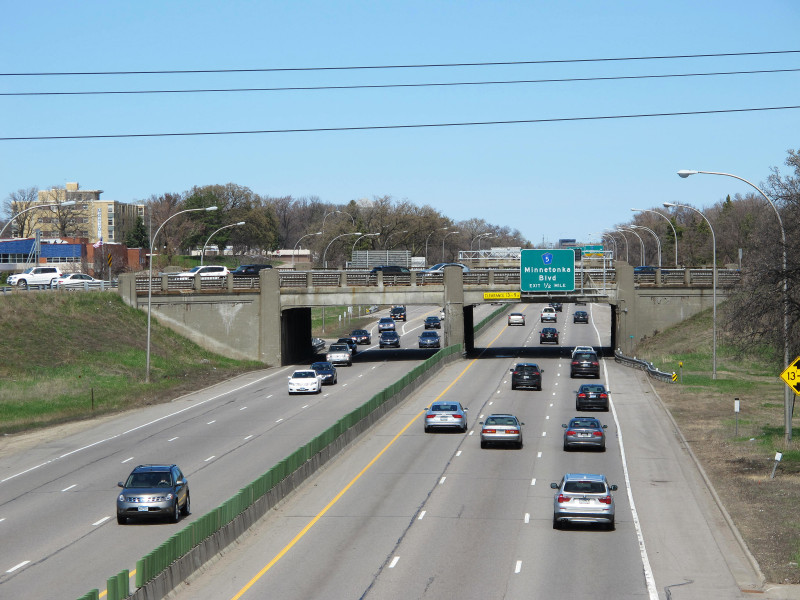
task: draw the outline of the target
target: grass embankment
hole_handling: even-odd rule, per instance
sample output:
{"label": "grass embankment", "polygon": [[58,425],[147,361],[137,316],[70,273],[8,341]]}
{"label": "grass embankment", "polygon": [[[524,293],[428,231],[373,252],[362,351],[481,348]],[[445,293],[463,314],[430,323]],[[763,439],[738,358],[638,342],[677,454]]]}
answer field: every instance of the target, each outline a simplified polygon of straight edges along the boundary
{"label": "grass embankment", "polygon": [[[636,352],[639,357],[652,362],[661,370],[680,373],[679,362],[683,362],[681,384],[654,383],[658,393],[673,415],[769,581],[777,583],[800,583],[800,544],[797,539],[800,527],[800,429],[793,428],[792,441],[787,445],[784,440],[784,383],[778,378],[783,366],[780,359],[768,358],[769,352],[741,355],[720,335],[717,348],[717,379],[712,379],[712,326],[711,311],[705,311],[641,343]],[[774,478],[770,478],[776,451],[783,454]],[[733,408],[737,397],[741,403],[738,418]]]}

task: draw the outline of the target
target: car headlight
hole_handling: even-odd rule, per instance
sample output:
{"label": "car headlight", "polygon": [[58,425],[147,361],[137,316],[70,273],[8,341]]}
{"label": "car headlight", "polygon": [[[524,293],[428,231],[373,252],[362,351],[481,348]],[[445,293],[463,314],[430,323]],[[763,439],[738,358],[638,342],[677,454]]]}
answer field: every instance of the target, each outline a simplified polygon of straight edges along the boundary
{"label": "car headlight", "polygon": [[120,494],[118,497],[118,501],[120,502],[124,502],[125,500],[125,498],[123,494]]}
{"label": "car headlight", "polygon": [[168,493],[165,498],[167,501],[171,501],[173,499],[173,495],[172,493]]}

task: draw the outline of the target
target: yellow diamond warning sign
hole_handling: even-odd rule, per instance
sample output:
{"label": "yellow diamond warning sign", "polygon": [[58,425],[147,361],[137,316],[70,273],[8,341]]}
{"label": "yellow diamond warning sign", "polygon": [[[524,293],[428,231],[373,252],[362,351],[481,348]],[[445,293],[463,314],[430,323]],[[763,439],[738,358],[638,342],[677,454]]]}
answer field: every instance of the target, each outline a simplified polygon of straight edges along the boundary
{"label": "yellow diamond warning sign", "polygon": [[793,390],[796,395],[800,395],[800,357],[796,357],[784,371],[780,375],[781,379]]}

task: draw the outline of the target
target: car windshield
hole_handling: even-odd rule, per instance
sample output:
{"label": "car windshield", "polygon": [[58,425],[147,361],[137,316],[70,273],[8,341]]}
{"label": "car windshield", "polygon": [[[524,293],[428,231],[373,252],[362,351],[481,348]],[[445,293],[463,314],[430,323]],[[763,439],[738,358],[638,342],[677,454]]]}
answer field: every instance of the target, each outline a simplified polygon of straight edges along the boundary
{"label": "car windshield", "polygon": [[459,411],[459,405],[450,403],[441,403],[439,404],[435,404],[431,406],[431,411],[442,412],[455,412]]}
{"label": "car windshield", "polygon": [[438,334],[436,332],[426,331],[421,334],[421,337],[429,337],[434,338],[438,337]]}
{"label": "car windshield", "polygon": [[597,420],[593,419],[573,419],[570,423],[570,428],[592,428],[596,429],[600,428],[600,424]]}
{"label": "car windshield", "polygon": [[380,320],[380,322],[385,323],[391,323],[393,322],[390,318],[386,317],[382,317]]}
{"label": "car windshield", "polygon": [[169,472],[141,472],[139,473],[132,473],[125,484],[125,488],[143,488],[166,487],[171,487],[171,477]]}
{"label": "car windshield", "polygon": [[330,346],[330,351],[334,352],[349,351],[349,349],[347,345],[343,344],[334,344]]}
{"label": "car windshield", "polygon": [[332,368],[332,367],[331,363],[325,362],[316,362],[311,365],[311,368],[315,370],[328,370]]}
{"label": "car windshield", "polygon": [[293,374],[293,378],[295,379],[308,378],[315,378],[317,374],[313,371],[298,371]]}
{"label": "car windshield", "polygon": [[490,417],[486,419],[485,424],[488,425],[516,426],[517,424],[515,417]]}
{"label": "car windshield", "polygon": [[518,365],[516,369],[516,370],[527,374],[530,373],[538,372],[539,368],[535,365]]}
{"label": "car windshield", "polygon": [[592,385],[586,384],[581,387],[581,391],[585,393],[600,393],[606,391],[603,385],[596,384]]}
{"label": "car windshield", "polygon": [[200,265],[189,270],[188,273],[195,273],[201,269],[202,268]]}
{"label": "car windshield", "polygon": [[602,494],[606,492],[605,484],[603,482],[591,481],[569,481],[564,484],[564,491],[570,493],[583,493]]}
{"label": "car windshield", "polygon": [[575,358],[579,360],[592,360],[596,359],[596,355],[586,352],[581,352],[577,354],[576,353]]}
{"label": "car windshield", "polygon": [[352,334],[353,335],[366,335],[368,332],[365,330],[354,330]]}

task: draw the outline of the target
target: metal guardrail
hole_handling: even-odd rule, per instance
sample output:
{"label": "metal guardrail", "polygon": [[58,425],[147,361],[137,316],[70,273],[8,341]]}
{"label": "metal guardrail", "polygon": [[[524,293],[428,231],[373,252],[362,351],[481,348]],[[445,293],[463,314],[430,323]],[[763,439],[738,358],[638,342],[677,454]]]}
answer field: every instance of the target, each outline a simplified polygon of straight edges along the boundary
{"label": "metal guardrail", "polygon": [[627,366],[645,371],[651,378],[670,383],[676,381],[676,374],[663,372],[654,367],[652,363],[633,357],[628,357],[623,354],[620,349],[616,349],[614,354],[615,362]]}
{"label": "metal guardrail", "polygon": [[0,286],[0,295],[16,293],[22,293],[38,291],[103,291],[118,288],[118,281],[98,281],[96,282],[90,282],[74,283],[66,285],[59,285],[55,287],[50,287],[49,285],[33,286],[33,285],[26,288],[21,288],[17,286]]}

